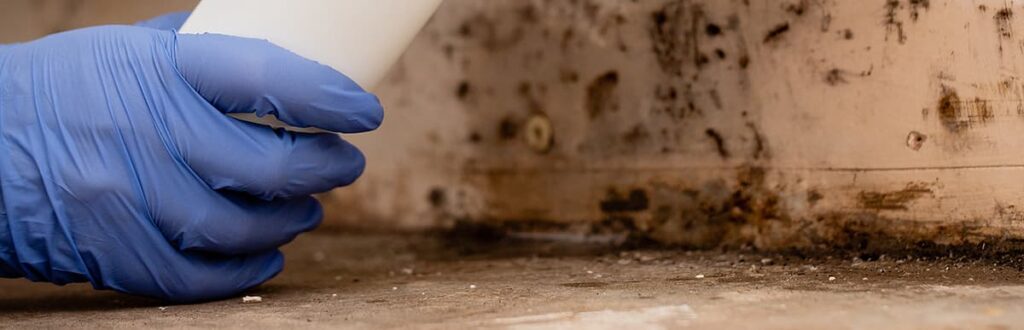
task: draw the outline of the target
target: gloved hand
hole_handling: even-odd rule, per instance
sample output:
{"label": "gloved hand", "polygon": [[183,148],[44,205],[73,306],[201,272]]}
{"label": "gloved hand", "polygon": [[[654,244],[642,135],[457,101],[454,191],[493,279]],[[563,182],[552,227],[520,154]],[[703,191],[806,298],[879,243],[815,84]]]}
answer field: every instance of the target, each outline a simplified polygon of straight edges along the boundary
{"label": "gloved hand", "polygon": [[[362,153],[335,134],[302,134],[273,129],[232,119],[226,113],[274,114],[291,125],[349,133],[376,129],[384,116],[379,101],[342,74],[264,41],[216,35],[178,35],[173,31],[131,26],[103,26],[56,34],[31,42],[0,47],[0,276],[61,284],[87,281],[96,287],[183,303],[228,297],[269,280],[283,269],[283,258],[277,248],[319,224],[323,211],[311,194],[350,184],[361,174],[365,163]],[[142,25],[180,24],[182,18]]]}

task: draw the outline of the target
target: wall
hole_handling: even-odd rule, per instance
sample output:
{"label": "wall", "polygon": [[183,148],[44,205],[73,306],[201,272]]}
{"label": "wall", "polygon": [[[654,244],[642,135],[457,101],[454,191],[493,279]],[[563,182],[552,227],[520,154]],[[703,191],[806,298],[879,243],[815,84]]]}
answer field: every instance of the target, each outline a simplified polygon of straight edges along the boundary
{"label": "wall", "polygon": [[340,207],[331,214],[356,225],[443,226],[466,224],[493,226],[527,234],[570,233],[584,239],[650,238],[662,242],[694,246],[751,245],[766,248],[824,246],[865,247],[872,244],[1013,242],[1023,237],[1021,180],[1024,114],[1019,76],[1024,54],[1018,3],[999,1],[917,0],[839,1],[695,0],[591,1],[448,1],[380,91],[389,106],[388,121],[382,132],[354,138],[370,153],[372,166],[362,183],[332,195]]}

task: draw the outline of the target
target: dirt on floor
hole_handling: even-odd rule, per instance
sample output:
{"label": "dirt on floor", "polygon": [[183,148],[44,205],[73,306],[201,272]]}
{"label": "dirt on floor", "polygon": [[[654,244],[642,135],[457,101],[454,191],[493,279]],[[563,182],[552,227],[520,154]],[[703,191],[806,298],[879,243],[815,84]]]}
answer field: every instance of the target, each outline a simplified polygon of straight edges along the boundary
{"label": "dirt on floor", "polygon": [[952,255],[922,257],[902,255],[845,256],[811,256],[763,254],[751,252],[690,251],[658,249],[626,249],[610,246],[499,239],[489,241],[448,235],[410,234],[320,233],[304,236],[286,248],[288,264],[284,274],[247,295],[263,297],[260,303],[243,303],[241,298],[194,305],[166,305],[161,302],[109,292],[97,292],[84,285],[61,287],[0,279],[0,328],[200,328],[399,328],[606,328],[831,328],[1012,328],[1024,326],[1024,276],[1021,259],[1008,254],[1001,257],[977,258]]}

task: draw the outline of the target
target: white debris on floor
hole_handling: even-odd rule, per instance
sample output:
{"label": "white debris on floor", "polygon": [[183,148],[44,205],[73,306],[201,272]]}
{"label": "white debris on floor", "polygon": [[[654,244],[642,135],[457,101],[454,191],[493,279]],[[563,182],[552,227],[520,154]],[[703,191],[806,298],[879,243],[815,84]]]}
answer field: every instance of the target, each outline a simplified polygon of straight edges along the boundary
{"label": "white debris on floor", "polygon": [[242,298],[242,302],[245,303],[259,303],[263,301],[263,298],[260,296],[246,296]]}
{"label": "white debris on floor", "polygon": [[604,310],[572,313],[574,312],[564,312],[495,319],[491,322],[496,325],[506,326],[515,329],[614,329],[633,328],[656,329],[671,329],[688,326],[697,316],[696,312],[689,305],[668,305],[629,310]]}

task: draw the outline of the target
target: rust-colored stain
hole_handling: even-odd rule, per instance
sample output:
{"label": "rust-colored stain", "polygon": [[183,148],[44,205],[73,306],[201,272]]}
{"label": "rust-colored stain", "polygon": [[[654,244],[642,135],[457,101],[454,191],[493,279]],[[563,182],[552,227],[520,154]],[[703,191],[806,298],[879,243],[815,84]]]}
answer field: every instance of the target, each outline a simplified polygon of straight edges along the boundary
{"label": "rust-colored stain", "polygon": [[938,116],[944,127],[951,132],[958,133],[970,128],[984,124],[990,121],[994,118],[994,113],[991,106],[988,101],[977,98],[966,101],[962,100],[954,90],[948,87],[944,87],[937,106],[938,110]]}
{"label": "rust-colored stain", "polygon": [[927,195],[933,194],[933,190],[926,183],[908,183],[905,188],[897,191],[883,192],[860,192],[857,197],[860,207],[872,210],[908,210],[910,203]]}

